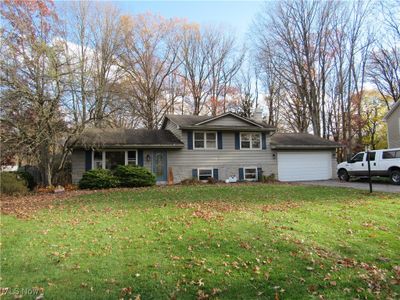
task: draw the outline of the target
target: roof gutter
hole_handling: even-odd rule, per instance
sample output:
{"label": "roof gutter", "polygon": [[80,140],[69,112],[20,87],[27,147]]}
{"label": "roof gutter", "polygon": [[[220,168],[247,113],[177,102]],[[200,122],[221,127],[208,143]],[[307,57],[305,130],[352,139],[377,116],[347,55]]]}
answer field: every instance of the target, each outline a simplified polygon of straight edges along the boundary
{"label": "roof gutter", "polygon": [[335,149],[343,147],[342,145],[278,145],[280,144],[272,145],[271,143],[271,149],[276,150],[313,150],[320,149],[318,150],[325,149]]}
{"label": "roof gutter", "polygon": [[125,149],[129,148],[146,149],[180,149],[184,148],[184,144],[94,144],[92,145],[77,145],[72,148],[77,149],[106,149],[104,148],[111,149]]}
{"label": "roof gutter", "polygon": [[200,130],[198,131],[207,130],[211,130],[228,131],[232,132],[236,131],[255,132],[275,132],[277,128],[268,128],[262,127],[264,128],[256,127],[236,127],[216,126],[207,126],[205,125],[201,126],[197,125],[195,126],[179,126],[180,129],[187,130]]}

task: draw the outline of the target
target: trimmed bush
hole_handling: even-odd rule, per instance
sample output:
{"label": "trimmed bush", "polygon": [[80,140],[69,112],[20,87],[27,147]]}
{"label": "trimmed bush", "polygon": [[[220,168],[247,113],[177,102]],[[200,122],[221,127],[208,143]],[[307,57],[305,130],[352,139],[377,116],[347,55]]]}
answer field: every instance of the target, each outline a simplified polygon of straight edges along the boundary
{"label": "trimmed bush", "polygon": [[37,185],[37,184],[33,176],[28,172],[22,170],[20,171],[13,172],[16,174],[21,177],[21,178],[25,180],[26,184],[29,189],[29,190],[33,190]]}
{"label": "trimmed bush", "polygon": [[24,178],[15,172],[1,172],[0,175],[0,190],[2,194],[12,195],[25,194],[28,192],[28,189],[26,181]]}
{"label": "trimmed bush", "polygon": [[88,171],[84,173],[80,181],[79,182],[79,188],[82,189],[98,189],[113,188],[118,186],[119,184],[118,179],[112,174],[110,170],[100,169],[94,169]]}
{"label": "trimmed bush", "polygon": [[131,166],[119,166],[115,169],[114,174],[119,180],[120,186],[125,187],[142,187],[155,185],[156,179],[154,175],[150,171],[143,167],[137,166]]}

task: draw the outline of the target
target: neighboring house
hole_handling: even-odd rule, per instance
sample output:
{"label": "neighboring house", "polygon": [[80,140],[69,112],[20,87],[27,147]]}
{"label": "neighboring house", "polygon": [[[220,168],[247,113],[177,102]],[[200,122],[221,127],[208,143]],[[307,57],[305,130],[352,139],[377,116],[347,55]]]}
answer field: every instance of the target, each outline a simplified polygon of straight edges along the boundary
{"label": "neighboring house", "polygon": [[[72,179],[75,184],[79,181],[85,171],[94,168],[104,168],[111,169],[120,164],[136,164],[146,167],[155,174],[159,183],[170,181],[177,183],[185,179],[194,178],[205,180],[211,177],[222,181],[234,175],[238,180],[251,181],[258,180],[261,176],[275,174],[281,181],[291,181],[313,179],[329,179],[334,175],[335,149],[340,145],[311,135],[287,134],[274,134],[276,129],[262,122],[261,115],[254,119],[248,119],[232,113],[226,113],[215,117],[179,115],[166,115],[160,130],[132,129],[90,129],[86,131],[78,142],[72,154]],[[288,177],[287,172],[293,174]]]}
{"label": "neighboring house", "polygon": [[387,130],[388,148],[400,148],[400,101],[397,101],[391,108],[387,114],[385,115],[384,120],[387,124]]}

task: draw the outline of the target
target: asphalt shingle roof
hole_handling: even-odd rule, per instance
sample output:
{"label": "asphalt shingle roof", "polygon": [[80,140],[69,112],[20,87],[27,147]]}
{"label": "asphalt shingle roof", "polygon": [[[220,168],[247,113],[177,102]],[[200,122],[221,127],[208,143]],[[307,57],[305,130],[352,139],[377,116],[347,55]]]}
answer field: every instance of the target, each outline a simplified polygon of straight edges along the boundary
{"label": "asphalt shingle roof", "polygon": [[[198,123],[213,119],[220,117],[224,117],[225,115],[229,115],[236,116],[240,118],[259,125],[263,127],[264,128],[271,129],[275,129],[274,127],[270,126],[264,122],[258,122],[252,119],[241,117],[234,113],[229,112],[216,117],[214,116],[206,116],[184,115],[166,115],[166,117],[176,124],[182,127],[186,127],[193,126]],[[203,125],[196,125],[200,127],[203,126],[208,127],[207,123]]]}
{"label": "asphalt shingle roof", "polygon": [[342,146],[340,144],[330,140],[324,139],[320,137],[314,135],[303,133],[275,133],[271,138],[271,146],[274,148],[302,148],[306,149],[307,147],[312,148],[337,148]]}
{"label": "asphalt shingle roof", "polygon": [[206,120],[212,118],[209,116],[205,116],[185,115],[166,115],[166,117],[176,124],[182,126],[189,126],[194,125],[198,123]]}
{"label": "asphalt shingle roof", "polygon": [[77,147],[109,146],[113,146],[138,145],[149,146],[153,145],[172,146],[183,146],[183,144],[173,133],[168,130],[158,130],[140,129],[108,128],[104,129],[96,128],[92,128],[84,131],[78,140]]}

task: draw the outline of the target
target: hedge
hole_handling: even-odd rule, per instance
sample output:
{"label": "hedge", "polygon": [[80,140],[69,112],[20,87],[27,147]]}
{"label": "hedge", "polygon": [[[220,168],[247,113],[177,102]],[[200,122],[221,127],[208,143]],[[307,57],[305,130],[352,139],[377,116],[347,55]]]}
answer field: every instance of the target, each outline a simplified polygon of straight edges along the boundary
{"label": "hedge", "polygon": [[22,195],[28,193],[28,189],[26,180],[20,175],[18,173],[14,172],[1,172],[0,175],[0,190],[2,194],[13,195]]}
{"label": "hedge", "polygon": [[155,185],[156,179],[154,175],[150,171],[143,167],[137,166],[132,166],[126,165],[128,166],[119,166],[115,169],[114,174],[117,177],[121,187],[142,187]]}
{"label": "hedge", "polygon": [[80,181],[79,182],[79,188],[82,189],[102,189],[118,187],[119,183],[118,179],[114,176],[110,170],[100,169],[94,169],[88,171],[84,173]]}

